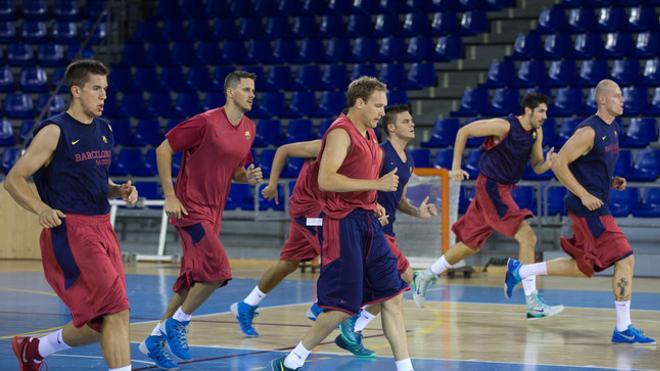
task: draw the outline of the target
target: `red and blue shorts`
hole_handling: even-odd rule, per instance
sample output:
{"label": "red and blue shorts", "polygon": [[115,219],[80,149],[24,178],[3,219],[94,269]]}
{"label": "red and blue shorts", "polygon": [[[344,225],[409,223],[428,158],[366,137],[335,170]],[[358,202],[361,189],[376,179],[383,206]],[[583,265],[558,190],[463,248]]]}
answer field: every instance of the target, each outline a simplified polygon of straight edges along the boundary
{"label": "red and blue shorts", "polygon": [[394,237],[386,233],[384,233],[385,238],[390,248],[392,253],[397,260],[397,267],[398,271],[402,274],[411,266],[407,258],[403,254],[397,244],[395,235]]}
{"label": "red and blue shorts", "polygon": [[[297,261],[307,261],[315,258],[320,254],[319,233],[320,227],[306,225],[307,218],[303,216],[300,217],[292,218],[290,223],[288,239],[283,246],[280,253],[280,260]],[[318,215],[314,217],[318,218]]]}

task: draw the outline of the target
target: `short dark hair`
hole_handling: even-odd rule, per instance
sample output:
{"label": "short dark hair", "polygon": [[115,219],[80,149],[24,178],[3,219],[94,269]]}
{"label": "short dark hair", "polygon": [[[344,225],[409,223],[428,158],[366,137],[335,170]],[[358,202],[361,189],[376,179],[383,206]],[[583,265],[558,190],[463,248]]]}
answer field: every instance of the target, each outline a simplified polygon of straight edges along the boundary
{"label": "short dark hair", "polygon": [[550,99],[545,95],[541,93],[537,92],[530,92],[523,97],[521,107],[521,113],[524,114],[525,112],[525,107],[529,108],[533,110],[539,106],[540,104],[544,104],[548,105]]}
{"label": "short dark hair", "polygon": [[92,59],[81,59],[73,62],[68,65],[65,72],[65,82],[70,90],[73,85],[81,87],[87,82],[89,74],[91,74],[107,76],[109,72],[108,68],[100,61]]}
{"label": "short dark hair", "polygon": [[382,120],[382,130],[387,137],[389,137],[389,133],[386,127],[390,124],[396,124],[396,118],[399,113],[408,112],[412,112],[411,108],[409,104],[396,104],[385,107],[385,115]]}
{"label": "short dark hair", "polygon": [[240,70],[236,70],[231,72],[225,77],[224,84],[224,90],[225,96],[228,89],[231,88],[235,88],[239,84],[241,79],[249,79],[256,80],[256,74],[249,72]]}
{"label": "short dark hair", "polygon": [[367,76],[362,76],[355,80],[354,80],[349,84],[347,94],[347,105],[349,108],[354,106],[358,98],[362,99],[366,102],[371,95],[376,91],[387,91],[387,86],[376,78]]}

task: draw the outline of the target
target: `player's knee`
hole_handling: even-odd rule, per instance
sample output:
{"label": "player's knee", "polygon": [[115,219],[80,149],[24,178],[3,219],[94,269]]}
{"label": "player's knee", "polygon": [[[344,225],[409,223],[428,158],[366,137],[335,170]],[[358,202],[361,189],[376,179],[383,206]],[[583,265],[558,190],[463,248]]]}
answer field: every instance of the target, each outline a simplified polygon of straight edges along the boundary
{"label": "player's knee", "polygon": [[402,312],[403,295],[399,294],[381,303],[381,310],[384,312]]}
{"label": "player's knee", "polygon": [[629,256],[623,259],[616,262],[616,269],[624,269],[624,270],[632,272],[634,268],[634,257],[633,255],[629,255]]}
{"label": "player's knee", "polygon": [[411,268],[409,266],[401,275],[401,279],[408,284],[409,284],[412,282],[413,278],[413,273]]}
{"label": "player's knee", "polygon": [[516,234],[515,238],[521,245],[535,247],[538,241],[536,233],[528,225],[524,225],[526,226],[521,228]]}
{"label": "player's knee", "polygon": [[295,272],[299,265],[299,261],[281,260],[279,264],[281,270],[288,275],[289,274]]}
{"label": "player's knee", "polygon": [[114,327],[121,326],[127,326],[129,321],[129,310],[126,310],[119,312],[105,315],[103,318],[104,324],[106,326],[110,326]]}

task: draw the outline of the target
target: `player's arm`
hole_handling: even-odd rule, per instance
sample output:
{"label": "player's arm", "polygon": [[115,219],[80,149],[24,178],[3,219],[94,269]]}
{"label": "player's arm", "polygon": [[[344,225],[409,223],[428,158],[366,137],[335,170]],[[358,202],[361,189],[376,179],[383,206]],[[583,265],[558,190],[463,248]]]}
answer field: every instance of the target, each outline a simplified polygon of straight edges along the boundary
{"label": "player's arm", "polygon": [[538,129],[536,131],[537,135],[536,140],[532,148],[531,156],[530,160],[532,168],[536,174],[541,174],[551,169],[553,162],[557,155],[554,152],[554,147],[551,147],[544,160],[542,145],[543,137],[542,130]]}
{"label": "player's arm", "polygon": [[234,171],[232,179],[236,182],[241,183],[245,183],[255,185],[263,182],[263,176],[262,171],[260,167],[255,167],[254,164],[250,164],[247,169],[242,166],[238,166]]}
{"label": "player's arm", "polygon": [[339,128],[333,130],[327,134],[325,146],[320,160],[318,180],[319,186],[322,191],[335,192],[348,192],[374,190],[385,191],[395,191],[398,185],[398,178],[396,175],[396,169],[377,180],[365,179],[356,179],[350,178],[338,173],[338,170],[348,154],[351,145],[351,141],[349,135],[344,129]]}
{"label": "player's arm", "polygon": [[39,131],[26,151],[24,155],[20,157],[5,178],[4,187],[15,201],[23,208],[38,215],[40,224],[46,228],[50,228],[55,227],[61,224],[61,218],[65,215],[59,210],[55,210],[43,202],[28,184],[28,178],[32,176],[36,171],[50,162],[58,143],[60,135],[60,128],[56,125],[51,124],[46,126]]}
{"label": "player's arm", "polygon": [[276,204],[278,204],[278,182],[283,168],[288,158],[316,158],[320,152],[322,140],[313,140],[311,141],[299,142],[282,145],[277,150],[272,161],[268,185],[262,190],[262,194],[265,199],[270,200],[274,199]]}
{"label": "player's arm", "polygon": [[507,134],[510,129],[510,125],[508,121],[498,118],[493,119],[477,120],[463,127],[458,131],[454,146],[453,161],[450,176],[455,180],[459,181],[468,178],[468,174],[461,169],[461,163],[465,146],[469,138],[476,137],[488,137],[493,136],[501,139]]}
{"label": "player's arm", "polygon": [[136,203],[138,198],[138,193],[136,187],[132,185],[132,181],[130,179],[125,183],[120,185],[115,183],[110,179],[108,179],[108,186],[109,184],[108,193],[108,198],[120,198],[127,202],[128,204],[132,205]]}
{"label": "player's arm", "polygon": [[595,137],[595,131],[590,127],[582,127],[573,134],[561,149],[553,163],[552,169],[559,181],[572,193],[580,199],[582,203],[587,209],[592,211],[597,209],[604,205],[602,201],[589,193],[577,180],[570,170],[569,165],[580,157],[585,155],[592,149]]}
{"label": "player's arm", "polygon": [[412,205],[405,195],[407,194],[407,185],[405,185],[402,194],[401,198],[397,206],[398,210],[406,214],[416,217],[424,219],[430,218],[435,215],[437,215],[437,210],[434,204],[429,204],[428,201],[429,197],[427,196],[422,202],[418,208]]}
{"label": "player's arm", "polygon": [[165,211],[168,216],[179,218],[183,215],[188,215],[187,211],[175,194],[172,179],[172,159],[174,152],[167,138],[156,148],[157,164],[158,172],[162,188],[165,198]]}

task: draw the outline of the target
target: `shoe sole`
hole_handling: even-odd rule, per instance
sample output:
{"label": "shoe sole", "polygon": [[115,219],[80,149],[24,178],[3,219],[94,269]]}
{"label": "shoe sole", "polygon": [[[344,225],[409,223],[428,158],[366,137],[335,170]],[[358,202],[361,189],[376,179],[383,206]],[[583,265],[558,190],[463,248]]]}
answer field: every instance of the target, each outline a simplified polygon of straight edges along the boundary
{"label": "shoe sole", "polygon": [[[352,354],[357,358],[364,359],[371,359],[376,358],[376,356],[375,352],[369,355],[359,355],[354,353],[349,349],[346,348],[339,343],[338,343],[336,339],[335,338],[335,343],[338,347],[347,351]],[[338,336],[342,336],[343,338],[343,334]]]}
{"label": "shoe sole", "polygon": [[[140,352],[153,361],[153,359],[149,356],[149,352],[146,346],[146,342],[144,341],[139,344],[138,348]],[[159,366],[156,363],[156,367],[157,367],[162,370],[173,371],[179,370],[180,369],[179,367],[171,368],[167,368]]]}
{"label": "shoe sole", "polygon": [[563,305],[559,305],[557,310],[553,312],[551,311],[548,315],[540,317],[528,317],[527,320],[530,321],[534,321],[541,320],[552,317],[562,312],[565,308]]}
{"label": "shoe sole", "polygon": [[259,336],[259,334],[258,333],[254,334],[248,334],[244,332],[240,326],[240,322],[238,319],[238,307],[237,309],[238,303],[234,303],[230,305],[230,310],[236,320],[239,324],[239,328],[240,328],[242,333],[247,337],[254,338]]}

